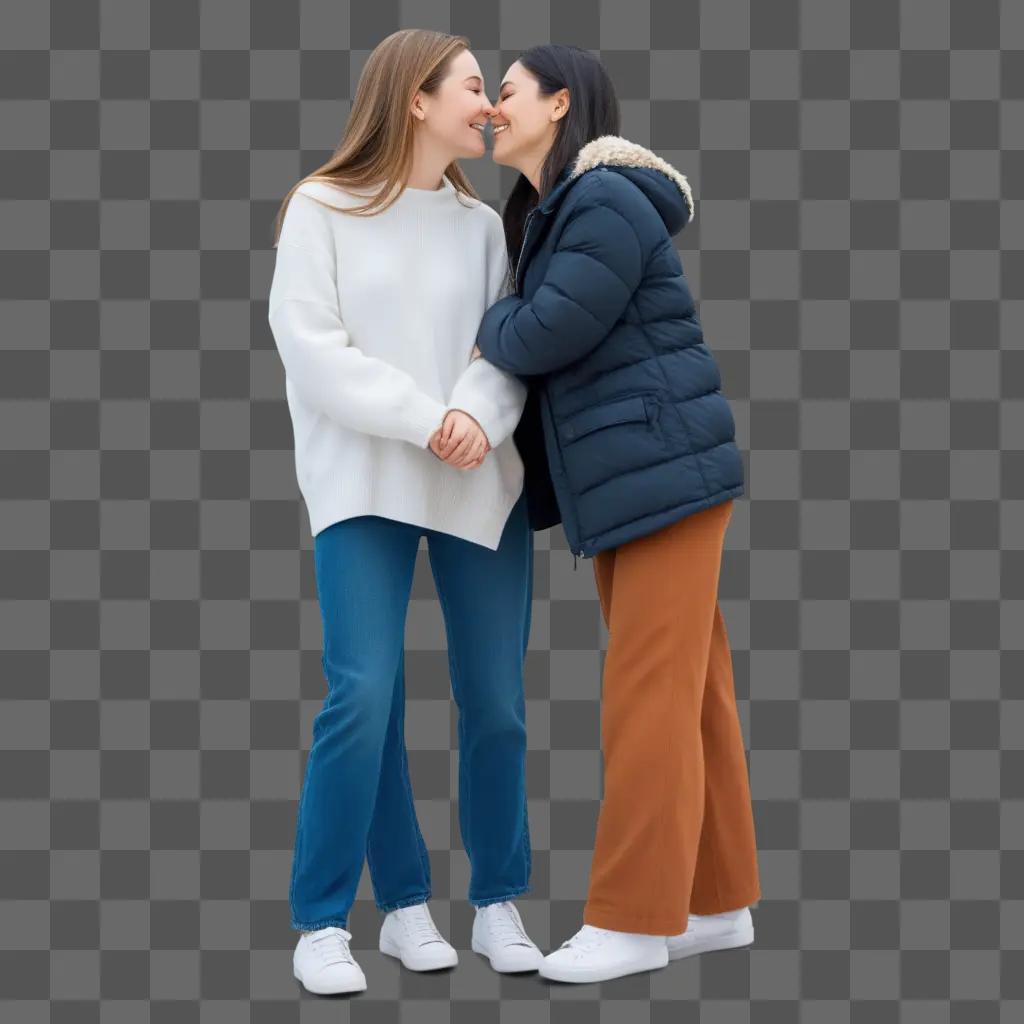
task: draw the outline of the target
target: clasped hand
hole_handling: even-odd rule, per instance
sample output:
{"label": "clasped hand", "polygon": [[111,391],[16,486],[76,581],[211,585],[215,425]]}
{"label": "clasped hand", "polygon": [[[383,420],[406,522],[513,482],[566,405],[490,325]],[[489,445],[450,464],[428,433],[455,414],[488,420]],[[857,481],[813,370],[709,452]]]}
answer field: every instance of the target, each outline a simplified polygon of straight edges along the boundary
{"label": "clasped hand", "polygon": [[491,447],[484,431],[473,417],[461,410],[453,409],[448,411],[441,425],[430,437],[429,446],[436,456],[453,467],[463,469],[477,468],[483,461]]}

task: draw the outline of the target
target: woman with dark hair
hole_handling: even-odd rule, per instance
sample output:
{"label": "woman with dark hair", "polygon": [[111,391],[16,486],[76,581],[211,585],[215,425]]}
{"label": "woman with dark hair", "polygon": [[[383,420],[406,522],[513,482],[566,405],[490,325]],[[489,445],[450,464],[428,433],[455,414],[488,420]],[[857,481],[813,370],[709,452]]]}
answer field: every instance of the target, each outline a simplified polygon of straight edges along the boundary
{"label": "woman with dark hair", "polygon": [[744,484],[733,419],[672,240],[693,215],[692,191],[684,175],[647,148],[619,136],[618,104],[605,68],[589,51],[546,44],[526,50],[507,72],[493,111],[494,160],[521,171],[502,217],[514,272],[514,291],[489,307],[481,322],[474,354],[520,378],[530,389],[514,437],[525,464],[528,511],[534,530],[562,523],[574,556],[593,557],[596,584],[609,636],[602,691],[603,796],[582,928],[542,961],[540,974],[561,981],[598,981],[664,966],[671,959],[752,942],[750,905],[760,898],[753,815],[728,642],[717,593],[725,531]]}
{"label": "woman with dark hair", "polygon": [[479,67],[464,37],[411,28],[389,35],[368,55],[343,137],[331,159],[293,186],[280,210],[268,318],[285,371],[298,483],[309,515],[324,640],[322,664],[329,691],[317,716],[299,802],[289,896],[292,927],[299,931],[292,971],[308,990],[323,994],[365,990],[366,978],[350,952],[349,916],[365,860],[382,921],[378,949],[416,971],[451,967],[459,958],[430,915],[431,865],[416,813],[405,745],[404,626],[420,541],[424,537],[446,627],[451,681],[458,707],[460,830],[470,866],[468,896],[475,909],[472,946],[499,972],[535,970],[542,958],[512,901],[529,887],[531,856],[525,785],[526,739],[523,675],[532,600],[533,540],[525,509],[522,460],[510,436],[521,415],[527,388],[512,374],[470,356],[481,317],[507,286],[508,261],[500,216],[477,198],[456,160],[484,156],[483,132],[490,109]]}

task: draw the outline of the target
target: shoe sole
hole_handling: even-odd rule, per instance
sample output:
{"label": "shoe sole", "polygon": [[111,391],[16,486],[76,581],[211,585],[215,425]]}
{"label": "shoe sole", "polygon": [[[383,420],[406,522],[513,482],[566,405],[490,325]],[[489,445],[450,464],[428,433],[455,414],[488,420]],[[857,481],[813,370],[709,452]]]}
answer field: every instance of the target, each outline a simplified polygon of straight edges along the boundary
{"label": "shoe sole", "polygon": [[356,992],[365,991],[368,987],[364,976],[361,985],[358,981],[340,986],[334,986],[322,988],[314,987],[306,982],[297,968],[293,965],[293,975],[307,991],[313,994],[324,995],[346,994]]}
{"label": "shoe sole", "polygon": [[611,980],[633,974],[663,969],[668,965],[669,959],[666,949],[666,956],[664,962],[638,965],[625,969],[617,969],[615,973],[609,974],[602,970],[579,971],[564,971],[557,967],[543,965],[538,969],[541,976],[554,981],[574,983],[594,983],[602,981]]}
{"label": "shoe sole", "polygon": [[404,960],[398,945],[387,939],[382,938],[379,943],[379,949],[382,954],[398,959],[407,969],[418,972],[427,972],[446,969],[450,967],[457,966],[458,962],[457,952],[452,948],[453,957],[446,963],[435,963],[428,966],[414,966]]}
{"label": "shoe sole", "polygon": [[519,973],[531,973],[539,970],[539,963],[531,967],[501,968],[495,966],[489,954],[485,948],[474,939],[471,939],[471,946],[472,951],[479,954],[487,959],[492,969],[500,973],[518,974]]}
{"label": "shoe sole", "polygon": [[754,936],[752,928],[742,930],[732,935],[712,937],[677,950],[669,950],[669,960],[678,960],[708,952],[721,951],[743,947],[752,944]]}

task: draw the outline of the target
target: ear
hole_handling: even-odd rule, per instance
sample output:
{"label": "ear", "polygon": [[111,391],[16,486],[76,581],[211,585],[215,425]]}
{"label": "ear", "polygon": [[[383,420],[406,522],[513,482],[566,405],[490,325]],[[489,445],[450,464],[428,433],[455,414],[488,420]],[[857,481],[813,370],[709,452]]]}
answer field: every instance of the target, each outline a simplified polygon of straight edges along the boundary
{"label": "ear", "polygon": [[553,110],[553,120],[557,121],[563,117],[568,111],[570,104],[570,94],[568,88],[563,88],[556,93],[554,98],[555,102]]}
{"label": "ear", "polygon": [[417,91],[410,107],[410,112],[414,118],[423,121],[426,116],[424,97],[422,91]]}

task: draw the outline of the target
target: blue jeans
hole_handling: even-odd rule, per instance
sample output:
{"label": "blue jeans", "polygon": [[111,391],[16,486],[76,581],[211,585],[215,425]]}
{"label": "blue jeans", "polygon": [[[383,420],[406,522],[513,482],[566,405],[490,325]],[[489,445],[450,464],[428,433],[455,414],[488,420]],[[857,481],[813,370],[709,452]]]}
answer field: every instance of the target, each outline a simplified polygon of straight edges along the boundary
{"label": "blue jeans", "polygon": [[530,627],[534,546],[523,495],[508,518],[497,551],[444,533],[376,516],[358,516],[331,525],[314,537],[314,559],[324,638],[322,663],[329,690],[312,726],[312,743],[299,802],[290,889],[291,928],[310,931],[333,924],[345,928],[366,857],[377,907],[385,911],[426,901],[431,894],[430,858],[415,813],[404,736],[404,630],[420,535],[427,535],[429,558],[445,621],[451,682],[458,709],[459,769],[459,825],[471,868],[468,898],[476,907],[509,899],[528,890],[531,858],[525,782],[526,738],[523,668]]}

